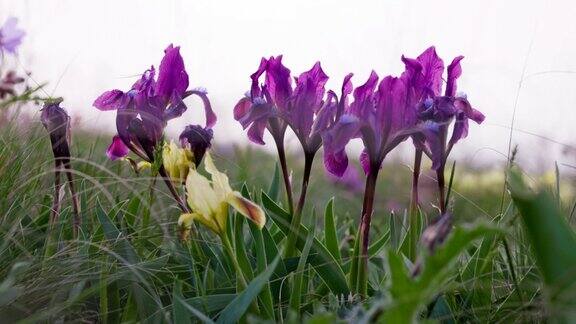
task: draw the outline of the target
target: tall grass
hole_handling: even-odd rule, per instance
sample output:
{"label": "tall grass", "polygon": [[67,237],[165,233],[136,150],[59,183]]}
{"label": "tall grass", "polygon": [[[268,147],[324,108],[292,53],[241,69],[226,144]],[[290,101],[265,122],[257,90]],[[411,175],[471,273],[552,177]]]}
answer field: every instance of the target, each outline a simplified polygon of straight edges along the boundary
{"label": "tall grass", "polygon": [[[109,136],[74,132],[72,150],[75,179],[81,204],[82,227],[78,239],[73,240],[70,197],[63,186],[62,210],[58,222],[50,229],[49,222],[52,194],[53,164],[47,135],[36,121],[24,126],[16,113],[11,120],[0,126],[0,315],[2,322],[34,323],[39,322],[195,322],[226,321],[259,322],[263,320],[279,322],[313,321],[317,323],[386,321],[395,323],[427,319],[445,322],[537,322],[556,319],[569,321],[574,310],[569,297],[573,296],[575,272],[563,272],[563,281],[554,280],[554,262],[568,259],[559,264],[573,271],[573,230],[567,225],[557,232],[563,238],[555,244],[543,247],[537,243],[547,240],[547,234],[532,230],[539,227],[543,218],[561,219],[564,224],[573,204],[540,196],[538,202],[519,180],[512,189],[519,209],[506,191],[503,212],[499,213],[505,170],[481,172],[458,166],[450,196],[456,222],[454,233],[435,250],[430,251],[419,245],[417,262],[413,264],[408,260],[410,231],[406,208],[409,204],[410,170],[397,163],[385,165],[377,192],[377,211],[395,211],[375,215],[370,249],[369,298],[363,300],[348,294],[339,272],[347,273],[354,243],[361,196],[328,181],[317,164],[310,186],[309,201],[298,236],[299,256],[282,260],[282,248],[290,223],[283,208],[279,174],[273,157],[249,148],[227,148],[214,144],[217,163],[229,172],[234,187],[262,204],[270,220],[262,233],[241,219],[232,217],[228,230],[240,265],[249,281],[246,290],[237,290],[237,276],[219,241],[204,230],[193,238],[202,251],[194,251],[192,244],[177,240],[176,221],[180,213],[164,186],[148,174],[134,175],[128,164],[106,161],[104,153]],[[429,201],[424,204],[416,234],[420,236],[432,208]],[[530,214],[524,231],[522,219],[525,213]],[[566,286],[559,295],[551,295],[557,287]],[[479,182],[484,177],[494,177],[481,186]],[[553,221],[550,228],[562,228]]]}

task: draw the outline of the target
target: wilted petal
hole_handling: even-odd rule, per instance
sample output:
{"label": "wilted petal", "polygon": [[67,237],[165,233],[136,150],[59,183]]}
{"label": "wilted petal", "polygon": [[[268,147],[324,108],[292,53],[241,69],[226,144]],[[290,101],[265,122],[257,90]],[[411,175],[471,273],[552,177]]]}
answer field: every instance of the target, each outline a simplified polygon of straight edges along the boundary
{"label": "wilted petal", "polygon": [[156,95],[162,97],[166,102],[172,98],[173,94],[178,94],[181,98],[188,87],[189,83],[188,75],[185,69],[183,58],[180,54],[180,46],[175,47],[171,44],[165,49],[165,54],[160,64],[158,80],[156,86]]}
{"label": "wilted petal", "polygon": [[17,26],[18,19],[14,17],[9,17],[4,24],[0,29],[0,50],[2,50],[11,53],[16,53],[17,47],[21,44],[22,40],[26,33],[21,29],[20,30]]}
{"label": "wilted petal", "polygon": [[57,100],[59,101],[46,103],[41,111],[41,121],[43,125],[49,133],[53,152],[55,158],[70,158],[69,141],[70,143],[70,118],[64,109],[59,106],[61,100]]}
{"label": "wilted petal", "polygon": [[108,148],[106,152],[107,157],[111,160],[116,160],[124,157],[128,155],[130,149],[126,146],[122,140],[119,135],[115,135],[113,138],[112,142]]}
{"label": "wilted petal", "polygon": [[463,56],[459,56],[454,58],[450,65],[448,66],[447,71],[447,80],[445,94],[447,96],[453,97],[456,95],[457,87],[456,80],[461,76],[462,70],[460,65],[460,61],[465,57]]}
{"label": "wilted petal", "polygon": [[229,196],[227,202],[237,211],[242,215],[246,217],[256,224],[259,229],[261,229],[265,226],[266,220],[265,214],[261,207],[249,200],[245,198],[238,192],[232,192]]}
{"label": "wilted petal", "polygon": [[102,94],[94,101],[93,106],[102,111],[115,110],[123,108],[128,104],[130,98],[124,94],[124,92],[120,90],[115,89],[113,90],[107,91]]}

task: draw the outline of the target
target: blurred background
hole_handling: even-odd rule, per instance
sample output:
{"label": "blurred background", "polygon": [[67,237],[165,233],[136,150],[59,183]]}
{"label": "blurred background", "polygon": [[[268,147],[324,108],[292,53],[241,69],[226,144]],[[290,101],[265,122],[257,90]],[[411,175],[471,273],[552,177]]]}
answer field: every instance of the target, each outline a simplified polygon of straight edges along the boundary
{"label": "blurred background", "polygon": [[[158,65],[167,44],[173,43],[181,46],[192,87],[206,87],[219,118],[215,133],[217,143],[246,144],[247,140],[239,124],[232,119],[232,108],[249,88],[249,76],[257,67],[261,56],[284,54],[285,63],[295,75],[308,69],[319,59],[330,78],[328,88],[339,88],[345,73],[355,72],[354,85],[363,83],[373,68],[381,76],[400,73],[403,69],[401,54],[414,57],[433,44],[447,65],[455,55],[464,55],[463,72],[459,87],[487,118],[482,126],[473,125],[468,138],[458,145],[452,157],[480,167],[502,166],[506,159],[512,122],[514,126],[512,145],[519,144],[518,160],[529,170],[549,170],[557,160],[561,169],[574,164],[576,90],[576,2],[569,0],[500,1],[496,0],[468,1],[447,0],[437,1],[358,1],[298,0],[272,5],[265,0],[231,1],[156,1],[0,0],[0,21],[11,15],[18,17],[27,34],[19,54],[19,70],[32,72],[30,83],[48,82],[46,93],[65,97],[64,105],[82,128],[110,133],[114,132],[114,112],[101,112],[92,107],[93,100],[102,92],[110,88],[128,89],[141,72],[153,64]],[[173,137],[185,123],[202,122],[201,103],[189,98],[189,111],[171,128]],[[400,158],[412,155],[409,143],[396,153]],[[288,140],[296,144],[296,139],[288,135]]]}

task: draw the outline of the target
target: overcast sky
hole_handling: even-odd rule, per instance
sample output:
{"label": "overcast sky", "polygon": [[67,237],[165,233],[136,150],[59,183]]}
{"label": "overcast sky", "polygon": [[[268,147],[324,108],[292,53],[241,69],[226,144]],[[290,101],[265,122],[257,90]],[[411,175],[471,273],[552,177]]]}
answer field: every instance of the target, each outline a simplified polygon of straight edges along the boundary
{"label": "overcast sky", "polygon": [[[502,161],[508,146],[509,128],[515,103],[517,107],[513,143],[520,143],[520,155],[528,166],[544,162],[550,167],[556,159],[563,163],[576,164],[573,159],[559,154],[565,144],[576,145],[576,23],[576,2],[571,0],[546,1],[542,0],[421,1],[401,0],[364,1],[306,0],[287,1],[255,0],[251,1],[179,0],[148,1],[0,0],[0,20],[12,15],[17,16],[28,34],[20,51],[20,60],[38,82],[49,81],[48,92],[65,98],[65,106],[72,115],[80,115],[83,126],[113,132],[113,112],[100,112],[90,106],[102,91],[113,88],[128,89],[138,74],[151,65],[159,63],[166,45],[173,43],[181,46],[192,87],[206,87],[219,118],[215,132],[217,141],[246,142],[241,127],[232,119],[233,104],[249,89],[249,75],[256,69],[261,56],[284,54],[285,64],[296,74],[308,69],[319,59],[330,78],[329,87],[338,88],[345,73],[355,72],[354,85],[363,83],[373,68],[379,75],[398,74],[404,69],[399,57],[403,54],[414,57],[430,45],[434,45],[447,64],[456,55],[465,55],[459,90],[466,92],[470,101],[487,116],[484,126],[471,126],[469,137],[456,149],[456,156],[468,156],[480,161]],[[203,121],[199,101],[190,100],[189,110],[182,119],[182,124]],[[519,84],[524,72],[524,81],[519,91]]]}

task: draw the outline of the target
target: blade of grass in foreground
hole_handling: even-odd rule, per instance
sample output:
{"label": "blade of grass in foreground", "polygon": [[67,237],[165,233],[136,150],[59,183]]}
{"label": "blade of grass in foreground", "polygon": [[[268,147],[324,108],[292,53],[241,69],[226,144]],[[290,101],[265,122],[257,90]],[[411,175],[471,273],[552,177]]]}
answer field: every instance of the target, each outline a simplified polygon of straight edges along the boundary
{"label": "blade of grass in foreground", "polygon": [[550,309],[550,314],[559,320],[573,318],[576,312],[576,235],[559,209],[556,201],[547,191],[534,192],[525,184],[519,171],[513,169],[508,174],[508,185],[514,202],[522,217],[526,232],[530,240],[538,266],[543,276],[547,291],[548,305]]}

